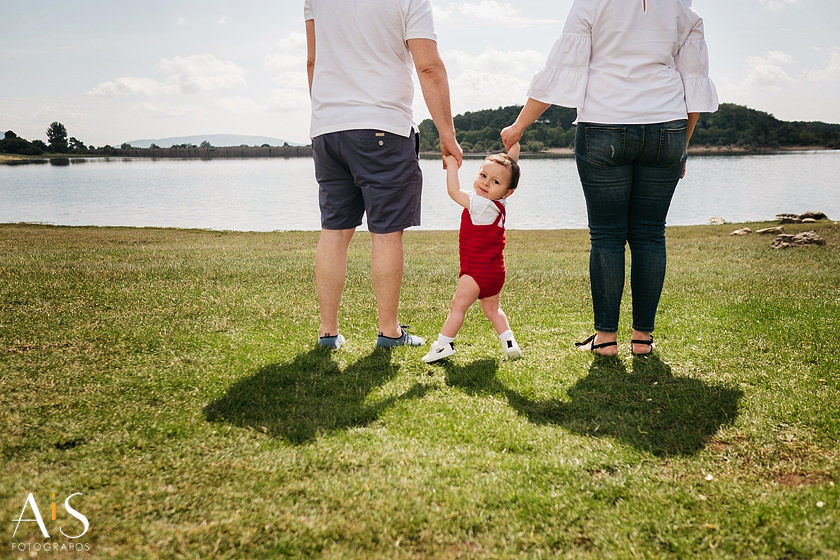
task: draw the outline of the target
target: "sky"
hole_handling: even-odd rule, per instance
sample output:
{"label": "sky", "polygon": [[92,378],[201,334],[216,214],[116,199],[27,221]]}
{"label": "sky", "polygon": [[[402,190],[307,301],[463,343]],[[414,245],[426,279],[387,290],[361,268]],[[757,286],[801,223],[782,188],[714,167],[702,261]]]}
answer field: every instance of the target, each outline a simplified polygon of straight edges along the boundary
{"label": "sky", "polygon": [[[71,136],[90,146],[118,145],[133,140],[217,134],[261,135],[304,144],[309,142],[309,101],[306,76],[303,0],[154,0],[127,2],[108,0],[42,1],[37,4],[0,0],[0,131],[11,130],[27,140],[46,139],[46,130],[53,121],[61,122]],[[780,120],[840,123],[840,6],[838,0],[694,0],[694,6],[704,19],[713,79],[722,102],[734,103],[770,113]],[[439,48],[449,74],[453,114],[524,103],[529,80],[542,65],[561,29],[572,0],[432,0]],[[415,94],[415,119],[418,123],[429,116],[418,89]]]}

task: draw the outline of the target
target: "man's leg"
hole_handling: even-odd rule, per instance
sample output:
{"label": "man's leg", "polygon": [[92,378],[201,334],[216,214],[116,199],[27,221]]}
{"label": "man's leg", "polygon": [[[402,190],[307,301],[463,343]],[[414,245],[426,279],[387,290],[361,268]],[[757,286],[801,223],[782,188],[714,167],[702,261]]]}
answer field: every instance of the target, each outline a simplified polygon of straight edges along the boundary
{"label": "man's leg", "polygon": [[404,259],[402,238],[404,232],[398,231],[393,233],[383,234],[372,234],[371,274],[377,305],[379,332],[384,336],[393,338],[401,336],[402,332],[398,320],[398,312],[403,274],[403,267]]}
{"label": "man's leg", "polygon": [[338,332],[338,311],[346,277],[348,247],[354,233],[355,229],[335,230],[322,229],[317,248],[315,263],[316,285],[318,295],[321,323],[319,329],[319,336],[336,336]]}

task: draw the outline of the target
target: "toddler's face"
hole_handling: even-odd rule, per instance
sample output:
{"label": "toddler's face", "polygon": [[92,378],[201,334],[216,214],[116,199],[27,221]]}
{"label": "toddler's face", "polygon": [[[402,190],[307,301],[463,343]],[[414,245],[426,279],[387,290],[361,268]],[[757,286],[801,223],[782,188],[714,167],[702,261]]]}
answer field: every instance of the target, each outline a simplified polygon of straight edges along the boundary
{"label": "toddler's face", "polygon": [[501,164],[491,161],[484,160],[473,186],[475,193],[480,196],[492,200],[499,200],[508,196],[514,191],[508,189],[511,179],[511,172],[509,168]]}

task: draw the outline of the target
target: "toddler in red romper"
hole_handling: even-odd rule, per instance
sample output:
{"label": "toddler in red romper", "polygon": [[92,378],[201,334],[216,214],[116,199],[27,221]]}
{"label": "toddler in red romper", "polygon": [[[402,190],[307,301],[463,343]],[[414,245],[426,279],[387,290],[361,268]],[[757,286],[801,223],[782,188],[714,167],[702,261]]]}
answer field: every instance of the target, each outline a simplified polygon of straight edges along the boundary
{"label": "toddler in red romper", "polygon": [[507,154],[494,154],[485,159],[473,184],[473,192],[461,190],[458,178],[457,162],[453,156],[446,159],[448,195],[463,208],[459,238],[460,274],[448,316],[437,340],[422,361],[430,363],[455,354],[454,339],[463,323],[467,309],[478,299],[484,313],[491,322],[500,338],[505,354],[511,359],[521,358],[521,351],[510,328],[508,320],[499,303],[500,292],[505,280],[505,269],[503,253],[506,239],[504,225],[506,215],[505,202],[518,186],[519,168],[518,164],[519,144],[515,144]]}

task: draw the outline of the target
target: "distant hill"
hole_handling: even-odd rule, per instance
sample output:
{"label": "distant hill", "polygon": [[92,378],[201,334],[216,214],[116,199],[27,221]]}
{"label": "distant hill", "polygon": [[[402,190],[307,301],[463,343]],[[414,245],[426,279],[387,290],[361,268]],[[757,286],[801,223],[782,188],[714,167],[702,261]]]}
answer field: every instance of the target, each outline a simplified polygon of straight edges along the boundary
{"label": "distant hill", "polygon": [[176,137],[156,139],[146,139],[136,140],[125,142],[135,148],[149,148],[153,144],[161,148],[169,148],[175,145],[181,145],[186,144],[199,146],[206,141],[215,147],[261,146],[265,144],[272,146],[282,146],[287,143],[292,146],[299,146],[304,144],[293,143],[282,139],[269,137],[257,136],[222,134],[208,134],[183,137]]}
{"label": "distant hill", "polygon": [[[723,103],[715,113],[703,113],[700,117],[691,140],[691,146],[728,147],[749,150],[819,147],[840,150],[840,124],[816,122],[792,122],[780,121],[770,114],[731,103]],[[499,136],[500,130],[514,121],[522,106],[509,106],[465,113],[455,116],[454,121],[458,140],[465,151],[482,153],[503,150]],[[551,106],[536,123],[527,129],[521,140],[523,152],[538,152],[553,148],[566,148],[573,146],[576,130],[572,123],[576,117],[576,110],[558,106]],[[437,131],[431,119],[426,119],[419,125],[422,151],[435,151],[439,141]]]}

